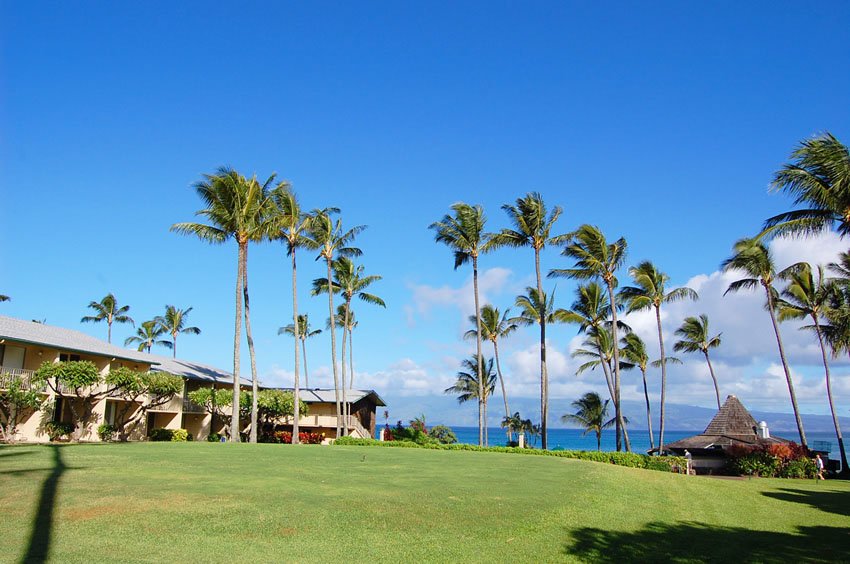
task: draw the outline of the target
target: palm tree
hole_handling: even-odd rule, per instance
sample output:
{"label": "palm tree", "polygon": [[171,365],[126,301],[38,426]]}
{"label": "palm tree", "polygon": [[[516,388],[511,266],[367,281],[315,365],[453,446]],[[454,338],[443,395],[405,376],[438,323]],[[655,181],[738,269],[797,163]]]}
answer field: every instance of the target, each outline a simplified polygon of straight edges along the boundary
{"label": "palm tree", "polygon": [[[462,361],[462,369],[458,372],[456,383],[443,391],[447,394],[456,394],[458,398],[458,403],[462,404],[468,401],[477,400],[479,405],[483,407],[483,415],[486,419],[486,408],[487,400],[495,390],[497,376],[493,369],[493,359],[481,359],[473,356]],[[483,367],[483,371],[479,372],[479,367]],[[478,377],[481,373],[484,377]]]}
{"label": "palm tree", "polygon": [[195,214],[206,219],[207,223],[184,222],[173,224],[170,231],[195,236],[210,243],[221,244],[233,238],[238,245],[234,342],[233,399],[231,407],[230,441],[239,442],[240,381],[239,377],[242,316],[244,302],[244,318],[251,365],[253,388],[251,418],[251,442],[256,442],[258,384],[253,342],[251,333],[247,267],[249,242],[257,242],[268,236],[271,209],[269,192],[276,175],[270,176],[262,185],[255,176],[249,179],[229,167],[221,167],[213,174],[206,174],[193,187],[206,206]]}
{"label": "palm tree", "polygon": [[[481,320],[479,300],[478,279],[478,256],[488,251],[487,237],[484,233],[484,227],[486,219],[483,208],[479,205],[474,206],[460,202],[452,205],[453,216],[447,214],[439,221],[433,223],[428,227],[436,232],[435,241],[446,244],[454,253],[454,266],[455,270],[468,262],[472,261],[473,275],[473,287],[476,324],[476,358],[479,363],[478,373],[484,373],[482,350]],[[482,388],[477,395],[479,402],[479,445],[486,445],[486,422],[484,416],[484,404],[485,392],[481,381]]]}
{"label": "palm tree", "polygon": [[304,350],[305,384],[309,387],[307,376],[306,341],[309,331],[305,314],[303,327],[298,312],[297,287],[297,271],[296,252],[298,248],[311,248],[313,241],[307,236],[310,226],[310,217],[302,212],[296,196],[288,183],[282,183],[271,192],[274,209],[272,216],[272,237],[283,240],[286,247],[287,254],[291,259],[292,281],[293,322],[290,326],[294,339],[294,386],[293,390],[294,402],[292,444],[299,444],[300,396],[300,377],[299,340]]}
{"label": "palm tree", "polygon": [[157,316],[154,320],[158,323],[165,333],[171,334],[172,342],[173,357],[176,358],[177,345],[176,344],[178,333],[200,334],[201,330],[197,327],[185,327],[186,318],[193,308],[191,307],[185,310],[179,309],[172,305],[165,305],[165,315],[161,316]]}
{"label": "palm tree", "polygon": [[660,408],[659,453],[664,453],[665,408],[666,388],[666,360],[661,319],[661,304],[679,301],[687,299],[694,300],[698,299],[697,293],[690,288],[686,287],[677,288],[667,292],[665,287],[670,278],[649,261],[643,261],[636,266],[629,268],[629,274],[633,278],[635,286],[624,287],[621,291],[621,295],[628,308],[628,313],[650,309],[654,309],[656,319],[660,350],[661,384]]}
{"label": "palm tree", "polygon": [[145,351],[150,353],[152,346],[157,345],[169,348],[173,348],[173,342],[158,338],[167,333],[156,319],[143,322],[137,330],[136,335],[128,337],[125,341],[125,346],[138,343],[137,351]]}
{"label": "palm tree", "polygon": [[786,358],[779,327],[776,317],[776,291],[773,286],[776,275],[775,268],[771,253],[765,244],[757,239],[745,238],[735,243],[733,256],[725,260],[721,266],[723,271],[738,270],[742,271],[747,277],[731,283],[724,294],[734,293],[744,289],[751,290],[761,285],[765,291],[766,299],[766,308],[769,314],[776,338],[780,357],[785,376],[802,446],[808,448],[805,434],[797,403],[796,397],[788,363]]}
{"label": "palm tree", "polygon": [[[510,416],[504,381],[500,365],[498,345],[498,339],[507,337],[518,328],[517,321],[509,317],[510,310],[505,311],[503,315],[499,309],[487,303],[481,310],[481,332],[482,338],[490,341],[493,346],[497,372],[503,397],[506,418]],[[465,339],[477,338],[477,327],[467,331],[464,335]],[[474,315],[468,318],[474,325],[478,321]],[[507,432],[509,441],[513,440],[510,427]]]}
{"label": "palm tree", "polygon": [[628,333],[621,339],[623,356],[633,367],[637,367],[641,370],[645,398],[648,430],[651,450],[654,450],[654,436],[652,428],[651,409],[646,376],[649,359],[644,341],[635,333]]}
{"label": "palm tree", "polygon": [[595,392],[588,392],[578,400],[572,402],[572,406],[576,409],[576,413],[563,415],[561,419],[563,423],[576,423],[582,426],[584,435],[592,431],[596,434],[597,440],[597,450],[601,452],[601,437],[603,429],[608,428],[615,424],[615,419],[606,420],[608,413],[608,406],[609,400],[602,401],[599,395]]}
{"label": "palm tree", "polygon": [[0,295],[0,302],[12,301],[10,300],[12,299],[8,296],[4,295]]}
{"label": "palm tree", "polygon": [[720,396],[718,383],[709,356],[709,349],[718,347],[721,343],[721,333],[714,336],[709,336],[708,319],[707,314],[702,314],[698,317],[686,317],[680,327],[674,333],[682,338],[674,344],[674,351],[679,352],[687,352],[691,353],[699,351],[703,353],[709,369],[715,388],[718,411],[721,407]]}
{"label": "palm tree", "polygon": [[839,447],[843,470],[847,468],[847,459],[840,426],[833,399],[830,370],[826,350],[827,345],[821,323],[821,319],[833,298],[839,291],[838,286],[826,279],[822,265],[817,267],[817,279],[813,275],[811,266],[807,263],[798,263],[786,269],[779,274],[780,278],[787,280],[788,284],[781,294],[782,298],[777,301],[778,318],[780,322],[791,319],[811,318],[812,324],[801,328],[815,331],[822,354],[827,394]]}
{"label": "palm tree", "polygon": [[81,323],[106,321],[108,328],[108,343],[111,343],[111,328],[113,323],[129,323],[134,326],[133,318],[126,315],[131,306],[125,306],[119,307],[115,297],[112,293],[108,293],[100,302],[93,301],[87,306],[97,313],[93,316],[86,316],[81,319]]}
{"label": "palm tree", "polygon": [[762,235],[785,234],[807,234],[820,232],[834,226],[842,237],[850,233],[850,153],[847,147],[830,133],[825,133],[811,139],[803,141],[791,155],[792,161],[775,174],[771,189],[784,192],[795,198],[795,204],[802,204],[809,207],[780,214],[766,220]]}
{"label": "palm tree", "polygon": [[[365,226],[357,226],[348,230],[343,230],[341,219],[333,220],[331,215],[340,211],[335,208],[327,208],[320,210],[314,210],[311,215],[308,238],[311,246],[320,250],[317,259],[321,258],[325,259],[327,268],[327,281],[332,278],[333,263],[336,257],[349,257],[362,255],[362,251],[358,248],[349,246],[356,236],[365,229]],[[335,324],[330,325],[331,338],[332,368],[334,380],[337,420],[336,437],[342,436],[342,405],[340,399],[340,382],[337,363],[336,350],[336,339]],[[333,291],[329,291],[329,317],[334,318]]]}
{"label": "palm tree", "polygon": [[[531,247],[534,253],[537,295],[544,295],[540,265],[540,253],[547,243],[558,244],[563,241],[564,236],[551,237],[551,231],[555,223],[562,213],[562,209],[558,205],[549,212],[541,194],[534,192],[517,199],[515,205],[506,204],[501,207],[507,214],[514,228],[506,228],[491,237],[487,246],[493,248],[506,246],[511,247]],[[547,449],[548,405],[548,374],[546,360],[546,318],[540,324],[541,405],[541,447]]]}
{"label": "palm tree", "polygon": [[[616,276],[626,257],[627,243],[623,237],[609,244],[600,229],[595,226],[585,224],[569,235],[568,243],[561,254],[576,261],[573,269],[554,269],[549,272],[549,277],[565,277],[582,280],[602,279],[608,289],[611,314],[613,341],[618,342],[618,326],[616,301],[614,293],[618,283]],[[621,432],[623,421],[620,404],[620,376],[619,347],[614,347],[614,403],[616,423],[616,447],[618,452],[622,449]]]}
{"label": "palm tree", "polygon": [[[379,275],[363,276],[364,267],[360,265],[356,266],[349,258],[343,256],[333,262],[334,279],[330,281],[326,278],[321,278],[314,280],[312,294],[317,295],[321,293],[340,293],[344,300],[341,310],[342,318],[339,320],[343,329],[342,358],[342,403],[345,408],[345,432],[348,433],[349,420],[348,407],[346,393],[346,375],[345,338],[350,326],[351,303],[354,297],[371,304],[386,307],[385,302],[378,296],[364,291],[372,284],[382,279]],[[351,379],[353,383],[353,364],[349,368],[352,373]],[[351,340],[349,332],[349,344]]]}
{"label": "palm tree", "polygon": [[290,324],[284,327],[279,328],[278,334],[286,334],[294,337],[297,336],[296,345],[300,339],[304,364],[305,387],[309,389],[308,368],[306,345],[307,339],[318,335],[322,333],[322,329],[311,330],[309,322],[308,314],[304,314],[297,317],[298,323],[298,328],[296,329],[295,324]]}
{"label": "palm tree", "polygon": [[530,433],[534,426],[530,419],[522,419],[519,412],[515,412],[513,415],[509,415],[504,418],[503,419],[500,425],[507,430],[509,436],[513,433],[521,434],[522,433]]}

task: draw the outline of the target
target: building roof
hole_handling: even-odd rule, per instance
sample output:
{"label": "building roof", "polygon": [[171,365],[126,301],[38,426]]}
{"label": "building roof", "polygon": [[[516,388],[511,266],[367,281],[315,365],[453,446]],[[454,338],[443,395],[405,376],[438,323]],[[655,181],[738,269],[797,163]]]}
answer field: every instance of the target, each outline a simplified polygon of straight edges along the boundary
{"label": "building roof", "polygon": [[[151,368],[155,371],[166,372],[187,378],[193,380],[232,385],[233,381],[233,373],[214,367],[195,362],[163,356],[150,354],[144,355],[154,360],[150,362],[154,362],[158,365]],[[252,386],[251,380],[239,377],[241,384],[247,386]]]}
{"label": "building roof", "polygon": [[110,344],[79,331],[4,316],[0,316],[0,339],[7,339],[34,345],[40,345],[66,351],[90,354],[130,361],[145,363],[157,363],[148,354],[123,348]]}
{"label": "building roof", "polygon": [[[313,389],[299,389],[300,399],[306,403],[335,403],[336,400],[335,391],[331,389],[322,389],[317,388]],[[367,397],[371,397],[372,401],[378,406],[386,406],[386,404],[378,394],[373,390],[364,390],[352,389],[346,391],[346,399],[348,403],[355,403]],[[286,391],[293,391],[293,388],[277,388]]]}
{"label": "building roof", "polygon": [[690,437],[665,445],[669,450],[700,449],[722,449],[734,444],[747,445],[786,443],[791,441],[778,437],[760,438],[757,433],[758,426],[754,418],[737,398],[733,395],[729,395],[721,408],[710,422],[702,434]]}

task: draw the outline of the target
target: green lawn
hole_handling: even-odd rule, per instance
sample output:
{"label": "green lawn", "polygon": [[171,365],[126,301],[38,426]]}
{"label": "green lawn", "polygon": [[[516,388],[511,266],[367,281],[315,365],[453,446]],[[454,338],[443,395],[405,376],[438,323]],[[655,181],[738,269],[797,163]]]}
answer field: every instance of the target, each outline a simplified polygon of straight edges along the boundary
{"label": "green lawn", "polygon": [[57,562],[268,562],[272,561],[327,562],[337,560],[394,562],[689,561],[765,562],[850,561],[850,483],[763,479],[729,480],[683,476],[567,459],[507,454],[384,448],[190,443],[138,443],[134,444],[0,447],[0,506],[3,516],[0,538],[0,562],[51,560]]}

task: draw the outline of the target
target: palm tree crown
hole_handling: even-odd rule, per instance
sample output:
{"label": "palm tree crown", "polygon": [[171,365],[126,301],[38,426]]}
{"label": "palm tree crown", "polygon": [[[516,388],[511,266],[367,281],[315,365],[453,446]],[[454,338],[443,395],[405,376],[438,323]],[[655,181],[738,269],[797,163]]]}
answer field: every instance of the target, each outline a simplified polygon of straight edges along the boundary
{"label": "palm tree crown", "polygon": [[495,389],[496,381],[496,374],[494,370],[494,362],[492,358],[482,360],[481,364],[484,368],[484,378],[479,378],[478,368],[479,364],[478,359],[474,357],[462,360],[462,368],[457,374],[457,378],[456,383],[443,391],[447,394],[457,394],[459,403],[464,403],[473,400],[480,400],[479,395],[483,389],[483,399],[490,397]]}
{"label": "palm tree crown", "polygon": [[603,429],[611,427],[615,423],[615,419],[606,420],[607,416],[609,399],[603,402],[598,393],[592,392],[588,392],[578,400],[572,402],[572,406],[576,409],[575,413],[563,415],[561,419],[566,423],[575,423],[579,425],[583,428],[583,435],[592,432],[596,433],[598,450],[601,450],[601,436]]}
{"label": "palm tree crown", "polygon": [[163,330],[163,332],[172,335],[173,355],[176,359],[177,344],[176,346],[177,335],[181,333],[196,334],[200,334],[201,330],[197,327],[192,326],[186,327],[186,319],[193,308],[190,307],[185,310],[177,308],[172,305],[165,305],[165,314],[162,316],[158,316],[154,319],[160,326]]}
{"label": "palm tree crown", "polygon": [[126,314],[130,308],[129,306],[123,306],[119,307],[117,300],[113,294],[109,293],[99,302],[92,301],[88,306],[97,313],[92,316],[86,316],[81,319],[81,322],[95,322],[106,321],[108,328],[108,342],[111,343],[111,328],[113,323],[129,323],[134,326],[134,320]]}
{"label": "palm tree crown", "polygon": [[137,351],[145,351],[150,353],[152,346],[157,345],[172,348],[173,342],[158,338],[166,333],[156,319],[143,322],[137,330],[136,335],[128,337],[125,341],[125,346],[138,343]]}

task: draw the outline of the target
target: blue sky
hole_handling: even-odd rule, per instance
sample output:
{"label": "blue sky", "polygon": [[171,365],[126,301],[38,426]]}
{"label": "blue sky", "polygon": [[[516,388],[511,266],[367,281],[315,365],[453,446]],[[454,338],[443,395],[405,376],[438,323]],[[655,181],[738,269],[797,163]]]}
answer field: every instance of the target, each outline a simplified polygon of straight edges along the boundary
{"label": "blue sky", "polygon": [[[190,318],[204,333],[180,338],[180,356],[223,367],[231,366],[235,244],[215,247],[167,231],[172,223],[191,220],[201,204],[190,185],[222,164],[263,177],[275,172],[292,182],[305,208],[338,206],[347,225],[369,225],[358,241],[366,271],[385,277],[373,290],[387,300],[387,310],[361,305],[354,349],[359,382],[406,407],[393,418],[435,412],[454,422],[472,421],[475,407],[452,408],[452,399],[441,395],[470,346],[459,339],[468,310],[469,270],[453,271],[450,251],[435,244],[427,227],[459,199],[484,205],[493,231],[506,225],[500,206],[534,189],[564,209],[562,232],[588,222],[629,241],[631,264],[651,258],[678,283],[704,284],[704,302],[671,312],[665,322],[672,332],[684,316],[707,310],[728,344],[718,351],[722,390],[732,389],[752,407],[789,411],[757,298],[712,299],[726,280],[715,272],[737,238],[755,233],[765,218],[790,207],[788,198],[767,192],[769,180],[800,140],[828,129],[846,143],[850,137],[849,6],[846,2],[658,3],[649,4],[548,2],[374,3],[59,3],[2,1],[0,5],[0,235],[0,291],[13,297],[0,312],[106,336],[106,327],[78,324],[87,303],[113,291],[138,322],[158,315],[166,304],[195,308]],[[291,376],[291,345],[275,331],[291,317],[289,271],[280,245],[268,244],[250,249],[249,269],[259,372],[265,383],[287,384]],[[486,298],[503,309],[531,281],[531,253],[507,250],[481,260]],[[598,373],[576,378],[569,351],[577,345],[574,328],[557,328],[549,345],[565,358],[553,375],[554,413],[588,388],[602,389]],[[534,336],[529,331],[505,344],[506,379],[513,397],[534,399]],[[789,328],[804,399],[807,410],[824,413],[816,362],[806,337]],[[671,377],[671,399],[710,407],[703,366],[694,358]],[[775,249],[788,259],[827,260],[847,244],[830,237]],[[303,308],[322,326],[327,316],[326,302],[306,296],[309,280],[324,273],[307,256],[300,267]],[[322,336],[310,342],[311,383],[329,386],[329,342]],[[558,281],[558,305],[569,306],[575,284]],[[837,375],[844,413],[850,404],[850,377]],[[553,248],[544,255],[544,269],[568,266]],[[118,342],[133,331],[127,325],[113,329]]]}

